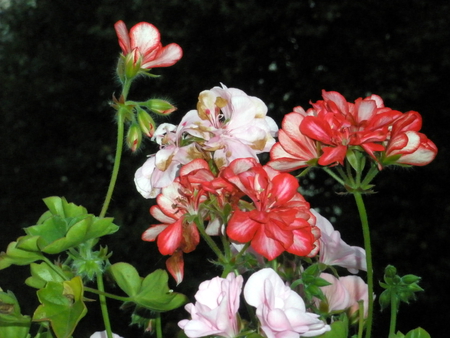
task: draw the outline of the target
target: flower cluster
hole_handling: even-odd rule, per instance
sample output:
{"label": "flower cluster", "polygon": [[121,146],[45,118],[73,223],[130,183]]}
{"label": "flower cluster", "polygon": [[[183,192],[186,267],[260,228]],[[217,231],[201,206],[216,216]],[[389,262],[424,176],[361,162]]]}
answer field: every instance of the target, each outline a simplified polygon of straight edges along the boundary
{"label": "flower cluster", "polygon": [[393,164],[402,165],[425,165],[431,162],[437,154],[437,148],[433,142],[420,132],[422,121],[421,115],[413,111],[404,114],[400,112],[384,106],[383,100],[378,95],[372,95],[364,99],[360,98],[353,103],[348,102],[340,93],[322,91],[323,99],[312,104],[313,107],[306,111],[300,107],[296,107],[293,112],[284,117],[279,135],[279,142],[272,148],[270,166],[281,171],[290,171],[317,164],[325,166],[343,165],[350,149],[364,152],[375,161],[380,169],[385,166]]}

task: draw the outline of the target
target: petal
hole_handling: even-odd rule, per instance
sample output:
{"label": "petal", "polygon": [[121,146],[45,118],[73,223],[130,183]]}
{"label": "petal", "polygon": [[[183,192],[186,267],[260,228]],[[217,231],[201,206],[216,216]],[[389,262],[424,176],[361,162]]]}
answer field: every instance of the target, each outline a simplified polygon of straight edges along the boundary
{"label": "petal", "polygon": [[163,224],[158,224],[160,225],[154,225],[152,226],[143,233],[141,238],[145,241],[154,241],[159,234],[165,229],[167,228],[167,225]]}
{"label": "petal", "polygon": [[140,22],[131,28],[130,31],[131,49],[138,48],[140,53],[144,58],[147,54],[152,52],[158,45],[160,42],[160,34],[157,28],[153,25],[149,23],[145,22]]}
{"label": "petal", "polygon": [[182,223],[183,219],[181,218],[174,223],[169,225],[159,234],[157,242],[158,248],[162,255],[170,255],[174,253],[176,249],[178,249],[181,243],[183,235]]}
{"label": "petal", "polygon": [[184,275],[184,264],[183,253],[180,251],[176,251],[171,257],[166,260],[166,267],[169,272],[176,281],[177,285],[181,283],[183,279]]}
{"label": "petal", "polygon": [[178,44],[172,43],[160,49],[155,57],[151,60],[147,61],[145,57],[143,61],[142,68],[149,69],[149,68],[166,67],[171,66],[181,59],[183,55],[182,48]]}
{"label": "petal", "polygon": [[116,22],[114,26],[117,35],[119,40],[119,44],[121,48],[124,55],[126,55],[132,51],[128,30],[124,22],[120,20],[120,21]]}

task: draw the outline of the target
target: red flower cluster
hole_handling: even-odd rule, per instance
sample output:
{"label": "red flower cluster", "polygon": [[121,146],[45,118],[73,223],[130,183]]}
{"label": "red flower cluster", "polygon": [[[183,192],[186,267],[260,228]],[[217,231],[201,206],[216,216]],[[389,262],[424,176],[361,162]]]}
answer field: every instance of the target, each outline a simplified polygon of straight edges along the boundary
{"label": "red flower cluster", "polygon": [[[221,178],[217,178],[212,174],[206,161],[202,159],[197,159],[182,167],[179,175],[172,184],[162,189],[162,193],[157,196],[157,204],[150,208],[151,215],[162,223],[153,225],[142,234],[143,241],[157,241],[158,248],[162,255],[172,255],[165,263],[168,270],[178,283],[182,281],[184,274],[183,252],[188,253],[194,251],[200,240],[200,236],[194,218],[198,216],[200,220],[210,220],[206,210],[202,208],[202,204],[211,198],[209,194],[216,195],[219,205],[223,204],[224,196],[231,195],[235,188]],[[217,235],[221,225],[216,220],[212,220],[206,230],[209,235]]]}
{"label": "red flower cluster", "polygon": [[[299,185],[297,179],[289,174],[279,172],[269,167],[260,165],[254,158],[244,158],[235,160],[216,177],[210,170],[206,161],[202,159],[194,160],[181,168],[180,174],[171,185],[162,189],[162,193],[157,198],[157,204],[150,209],[151,215],[162,223],[153,225],[141,235],[144,241],[157,241],[158,247],[162,255],[172,255],[166,262],[167,269],[178,282],[182,282],[184,266],[183,254],[193,251],[199,243],[200,237],[195,219],[209,222],[205,232],[209,235],[225,234],[223,223],[227,222],[226,233],[231,240],[241,243],[251,242],[251,248],[271,261],[285,251],[301,256],[312,256],[317,253],[320,231],[315,225],[316,217],[310,212],[310,207],[301,194],[297,192]],[[229,222],[211,212],[211,202],[219,213],[228,203],[233,211]],[[254,203],[241,203],[240,197],[247,195]],[[243,204],[245,209],[241,210]]]}
{"label": "red flower cluster", "polygon": [[343,165],[349,148],[364,151],[374,160],[378,163],[380,168],[384,165],[395,164],[424,165],[432,161],[437,153],[437,148],[425,135],[419,132],[421,125],[421,116],[416,112],[401,113],[384,106],[383,100],[378,95],[372,95],[364,99],[360,98],[353,103],[347,102],[343,96],[336,92],[330,92],[322,91],[323,99],[311,105],[314,107],[305,112],[301,107],[295,108],[293,113],[286,115],[282,123],[282,128],[279,133],[279,142],[272,148],[270,166],[280,171],[289,171],[316,164],[324,166],[339,164]]}
{"label": "red flower cluster", "polygon": [[263,166],[251,158],[235,159],[222,173],[222,176],[237,187],[253,201],[254,209],[250,210],[241,210],[236,206],[227,227],[227,234],[231,239],[240,243],[251,242],[251,248],[271,261],[285,251],[300,256],[315,255],[318,249],[317,241],[320,236],[320,231],[315,225],[315,216],[311,213],[309,204],[298,191],[299,185],[297,179],[292,175],[279,172],[267,166]]}

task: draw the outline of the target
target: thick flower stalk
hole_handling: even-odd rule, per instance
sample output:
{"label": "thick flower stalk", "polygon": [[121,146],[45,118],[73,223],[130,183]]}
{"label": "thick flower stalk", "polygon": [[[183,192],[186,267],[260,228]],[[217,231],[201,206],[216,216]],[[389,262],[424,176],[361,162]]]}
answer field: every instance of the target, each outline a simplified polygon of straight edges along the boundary
{"label": "thick flower stalk", "polygon": [[251,275],[244,288],[244,297],[247,303],[256,308],[256,315],[260,322],[261,330],[270,338],[286,338],[311,337],[318,336],[330,330],[330,326],[319,319],[319,315],[307,312],[303,299],[294,291],[287,286],[273,269],[265,268]]}
{"label": "thick flower stalk", "polygon": [[251,248],[271,261],[285,251],[300,256],[315,255],[318,249],[318,240],[321,231],[315,226],[315,217],[311,212],[308,204],[301,194],[297,192],[299,187],[297,179],[289,174],[281,173],[267,166],[263,166],[251,158],[236,159],[221,172],[221,176],[233,184],[253,201],[254,210],[242,210],[236,206],[226,228],[227,234],[232,240],[241,243],[251,242]]}
{"label": "thick flower stalk", "polygon": [[226,278],[216,277],[210,280],[200,283],[199,289],[195,295],[196,302],[187,304],[184,308],[192,315],[190,320],[183,320],[178,323],[188,337],[192,338],[210,336],[218,336],[222,337],[233,338],[237,336],[240,330],[238,313],[240,302],[240,295],[242,290],[243,282],[242,276],[236,276],[231,272]]}

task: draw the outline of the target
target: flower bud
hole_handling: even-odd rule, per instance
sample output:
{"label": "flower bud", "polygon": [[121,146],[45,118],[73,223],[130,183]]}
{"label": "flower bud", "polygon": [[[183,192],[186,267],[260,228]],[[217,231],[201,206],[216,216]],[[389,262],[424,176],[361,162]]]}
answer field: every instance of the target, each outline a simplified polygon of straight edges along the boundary
{"label": "flower bud", "polygon": [[137,116],[138,123],[143,134],[144,133],[147,137],[152,137],[155,131],[156,127],[155,123],[151,116],[145,111],[141,109],[138,109]]}
{"label": "flower bud", "polygon": [[129,148],[132,152],[135,152],[140,147],[142,140],[142,133],[139,125],[135,122],[130,125],[126,138],[126,142]]}
{"label": "flower bud", "polygon": [[171,104],[167,101],[160,99],[150,99],[144,103],[143,106],[144,106],[153,112],[159,115],[168,115],[170,114],[177,109],[176,107]]}
{"label": "flower bud", "polygon": [[407,284],[411,284],[419,282],[421,279],[421,277],[415,275],[409,274],[402,277],[402,279],[403,283]]}

